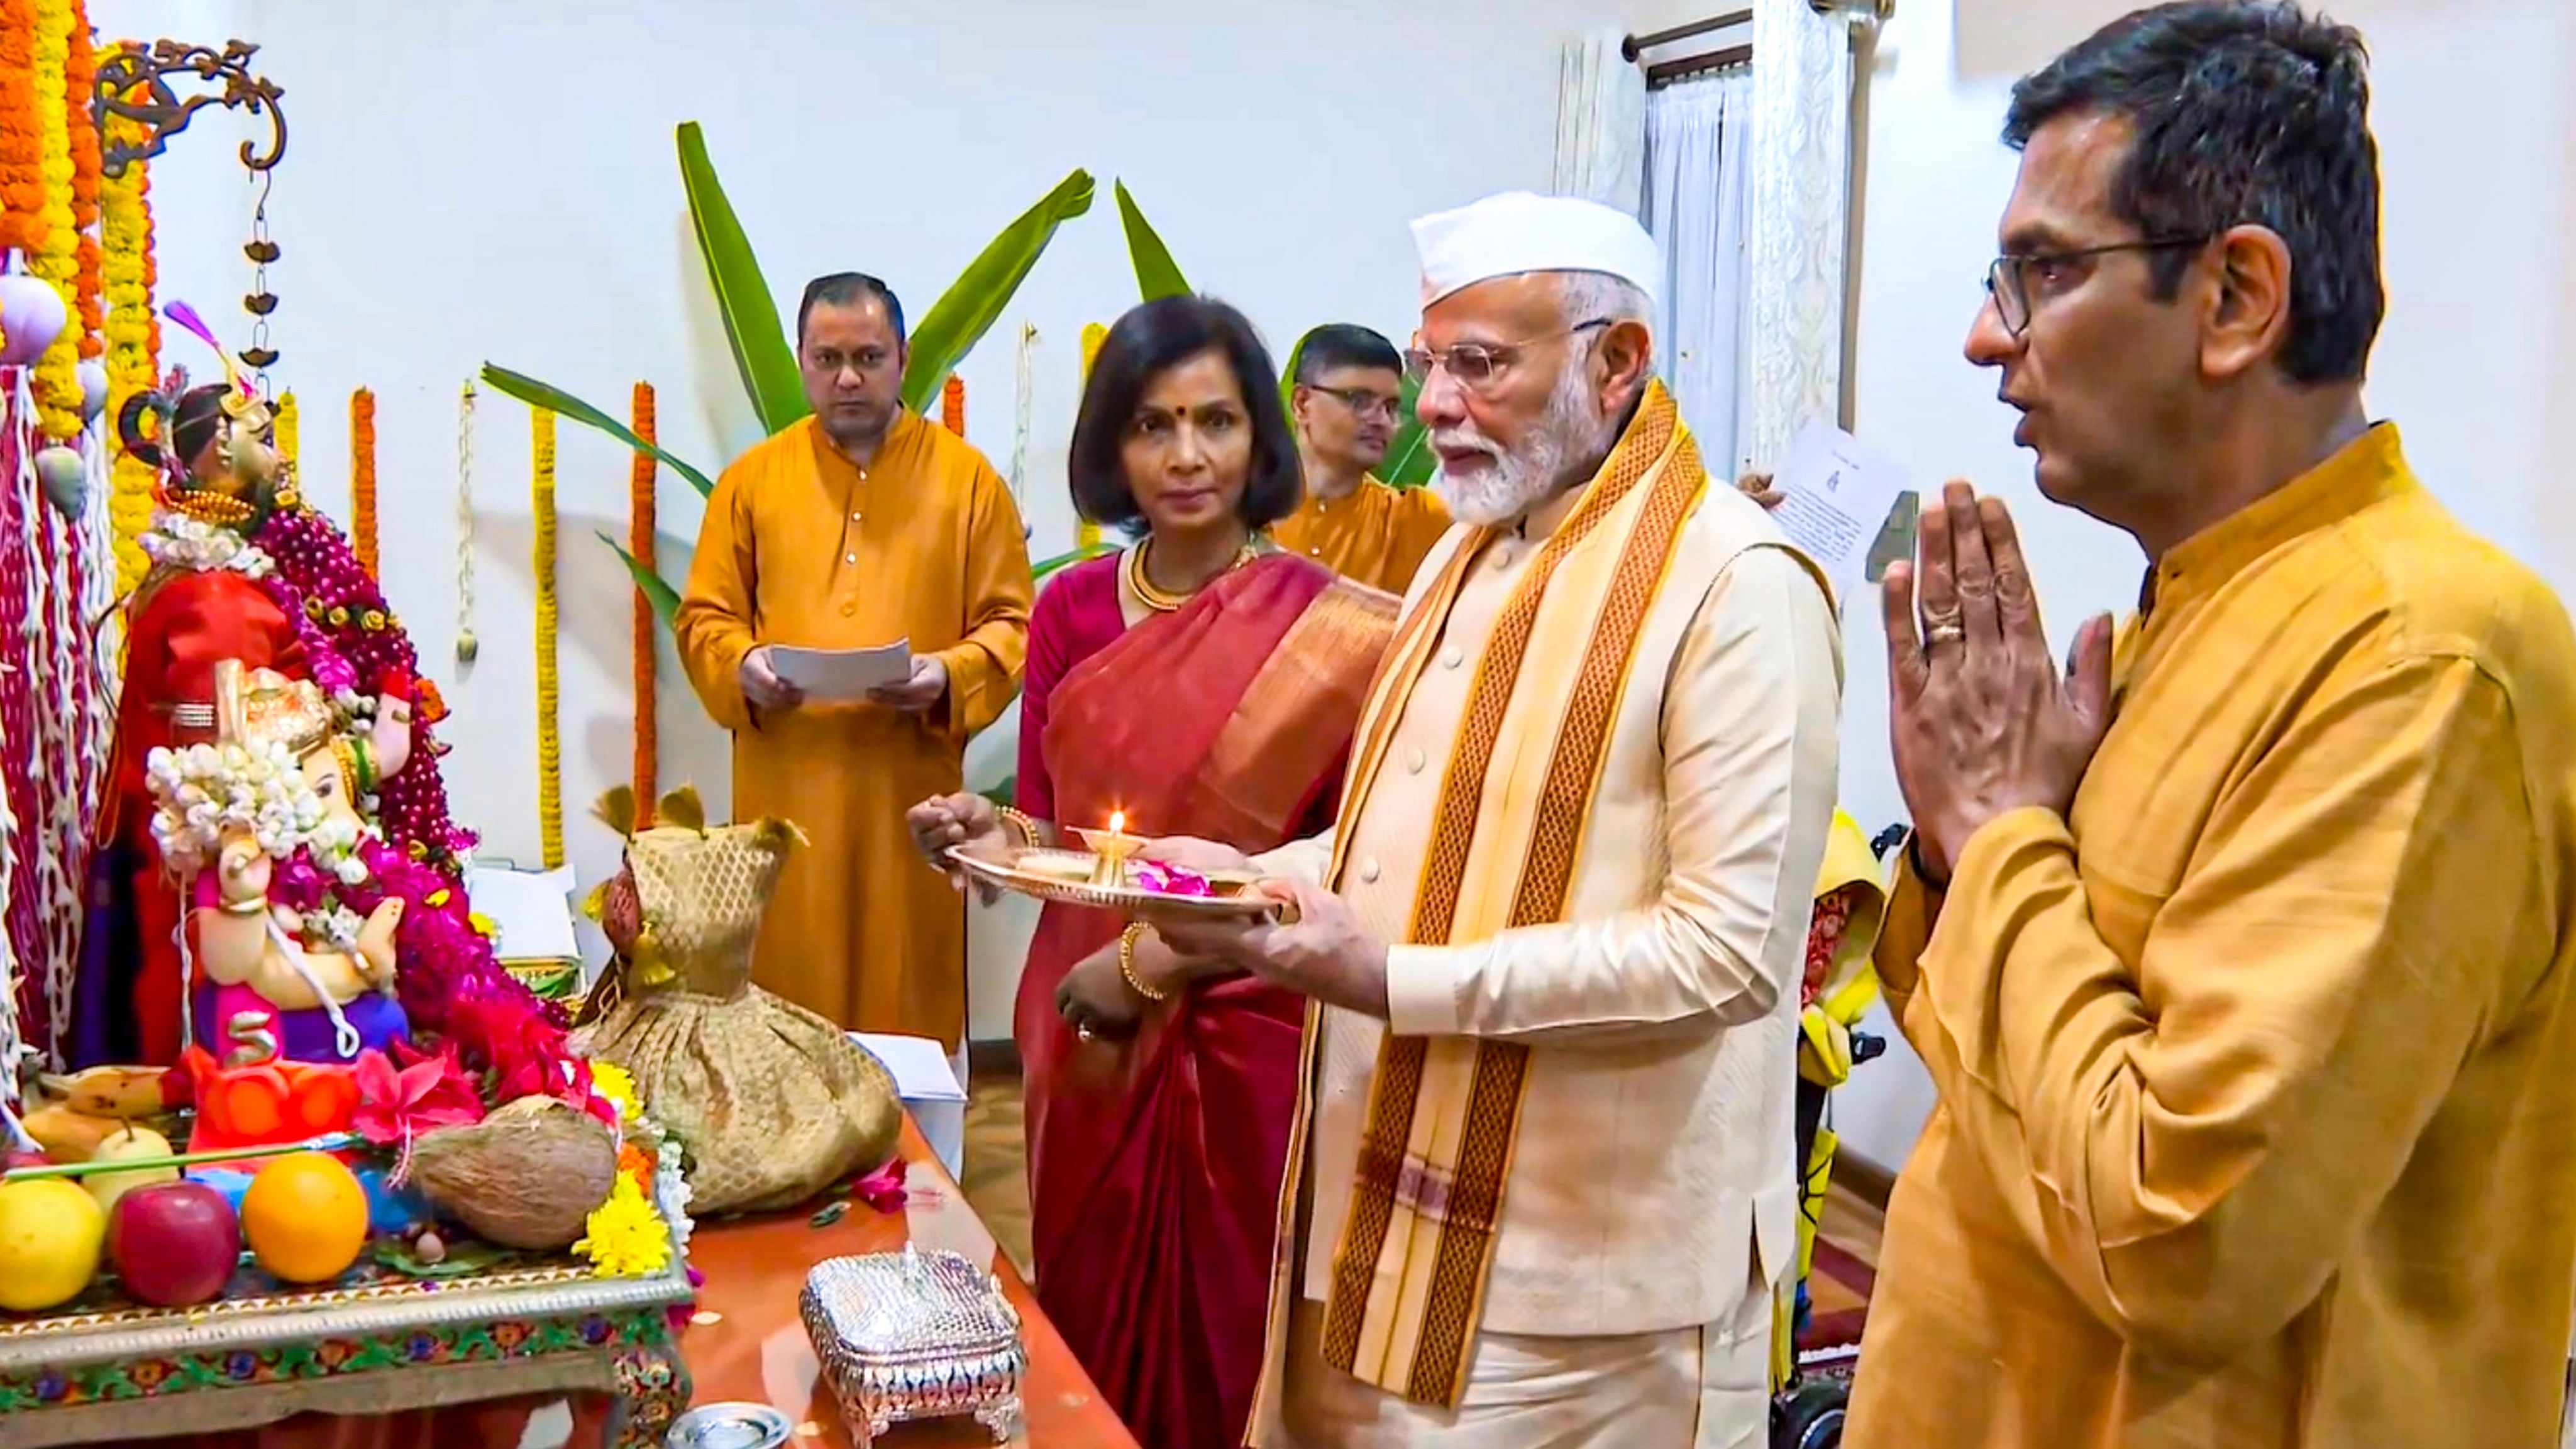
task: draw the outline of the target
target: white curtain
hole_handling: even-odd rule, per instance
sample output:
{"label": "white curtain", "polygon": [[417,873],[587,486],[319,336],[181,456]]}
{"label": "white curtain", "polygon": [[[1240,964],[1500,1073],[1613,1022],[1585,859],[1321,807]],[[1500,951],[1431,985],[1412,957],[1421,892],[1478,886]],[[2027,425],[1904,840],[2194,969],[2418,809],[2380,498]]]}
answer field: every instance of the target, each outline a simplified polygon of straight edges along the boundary
{"label": "white curtain", "polygon": [[1747,303],[1748,371],[1739,426],[1740,446],[1758,468],[1775,465],[1800,427],[1812,418],[1836,421],[1840,411],[1845,307],[1850,98],[1853,79],[1848,22],[1819,15],[1806,0],[1755,0],[1754,130],[1749,179],[1751,226]]}
{"label": "white curtain", "polygon": [[1561,53],[1555,148],[1550,189],[1554,194],[1586,198],[1636,215],[1640,204],[1645,134],[1646,90],[1642,70],[1622,54],[1625,35],[1616,29],[1593,32],[1563,45]]}
{"label": "white curtain", "polygon": [[1644,220],[1664,256],[1665,271],[1656,336],[1662,374],[1699,443],[1705,466],[1729,480],[1745,470],[1748,461],[1738,444],[1738,422],[1747,362],[1744,336],[1748,169],[1753,107],[1752,76],[1739,68],[1657,90],[1647,100]]}

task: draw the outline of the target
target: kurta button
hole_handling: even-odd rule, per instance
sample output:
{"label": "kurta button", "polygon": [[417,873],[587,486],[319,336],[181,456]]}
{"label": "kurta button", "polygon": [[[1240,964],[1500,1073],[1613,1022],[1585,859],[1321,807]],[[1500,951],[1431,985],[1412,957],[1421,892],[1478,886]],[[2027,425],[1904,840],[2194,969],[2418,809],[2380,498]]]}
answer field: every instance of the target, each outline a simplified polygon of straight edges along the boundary
{"label": "kurta button", "polygon": [[1456,669],[1462,666],[1464,657],[1462,651],[1454,645],[1443,651],[1440,661],[1444,668]]}
{"label": "kurta button", "polygon": [[1409,773],[1420,774],[1426,766],[1426,760],[1422,750],[1416,749],[1409,752],[1406,761],[1406,767]]}
{"label": "kurta button", "polygon": [[855,613],[855,603],[845,603],[841,606],[840,613],[845,617],[853,616]]}
{"label": "kurta button", "polygon": [[854,552],[850,554],[845,554],[845,563],[854,565],[856,561]]}
{"label": "kurta button", "polygon": [[1372,859],[1363,862],[1360,869],[1360,878],[1365,883],[1376,883],[1379,879],[1381,874],[1380,865]]}
{"label": "kurta button", "polygon": [[861,512],[857,511],[853,511],[850,516],[852,522],[859,522],[863,521],[863,516]]}

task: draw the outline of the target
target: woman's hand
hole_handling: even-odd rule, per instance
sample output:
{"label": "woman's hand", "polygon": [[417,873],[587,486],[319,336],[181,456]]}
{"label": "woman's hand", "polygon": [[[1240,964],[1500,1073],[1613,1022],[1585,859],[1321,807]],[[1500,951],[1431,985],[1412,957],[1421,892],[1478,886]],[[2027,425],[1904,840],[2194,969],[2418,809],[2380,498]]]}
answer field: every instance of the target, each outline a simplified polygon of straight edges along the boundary
{"label": "woman's hand", "polygon": [[1113,941],[1076,964],[1059,985],[1055,1000],[1060,1014],[1082,1040],[1122,1039],[1133,1034],[1147,1003],[1128,985],[1120,966],[1118,942]]}
{"label": "woman's hand", "polygon": [[999,896],[999,890],[968,875],[948,857],[953,849],[985,859],[1001,857],[1010,843],[1010,833],[997,808],[984,797],[966,792],[930,798],[909,809],[906,819],[916,845],[931,864],[945,873],[954,887],[964,891],[971,885],[982,902],[989,905]]}

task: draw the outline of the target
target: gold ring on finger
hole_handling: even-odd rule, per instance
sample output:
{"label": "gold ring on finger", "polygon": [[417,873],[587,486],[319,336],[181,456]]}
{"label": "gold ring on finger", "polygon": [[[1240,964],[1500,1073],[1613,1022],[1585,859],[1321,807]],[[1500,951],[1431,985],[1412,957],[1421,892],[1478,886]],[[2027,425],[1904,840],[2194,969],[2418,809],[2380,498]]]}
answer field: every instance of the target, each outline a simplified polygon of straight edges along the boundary
{"label": "gold ring on finger", "polygon": [[1957,621],[1945,620],[1928,625],[1926,632],[1927,647],[1958,643],[1964,640],[1966,633],[1963,625]]}

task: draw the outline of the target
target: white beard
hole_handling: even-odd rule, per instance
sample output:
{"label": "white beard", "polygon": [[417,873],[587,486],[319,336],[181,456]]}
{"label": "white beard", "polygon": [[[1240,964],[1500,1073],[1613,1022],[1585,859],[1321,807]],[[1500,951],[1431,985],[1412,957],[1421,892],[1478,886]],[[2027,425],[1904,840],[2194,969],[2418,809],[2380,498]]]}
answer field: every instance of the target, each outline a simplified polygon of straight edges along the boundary
{"label": "white beard", "polygon": [[1570,458],[1599,456],[1608,452],[1608,421],[1595,404],[1582,367],[1572,360],[1561,372],[1546,411],[1517,450],[1508,450],[1483,435],[1472,422],[1434,431],[1430,441],[1442,451],[1475,451],[1492,460],[1490,466],[1466,478],[1453,475],[1444,466],[1429,484],[1455,520],[1475,527],[1496,527],[1516,521],[1563,487]]}

